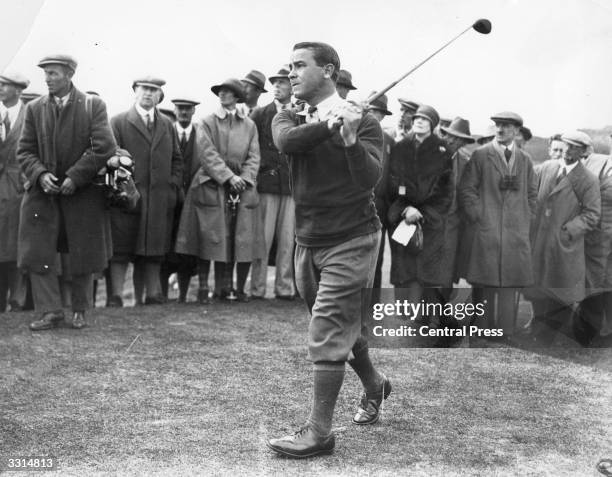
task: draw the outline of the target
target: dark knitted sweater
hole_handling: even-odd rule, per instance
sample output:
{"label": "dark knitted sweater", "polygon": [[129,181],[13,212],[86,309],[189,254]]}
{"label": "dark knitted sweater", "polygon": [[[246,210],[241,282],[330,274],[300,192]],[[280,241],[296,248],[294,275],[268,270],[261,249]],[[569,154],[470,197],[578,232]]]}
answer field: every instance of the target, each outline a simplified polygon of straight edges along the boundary
{"label": "dark knitted sweater", "polygon": [[346,148],[339,133],[330,131],[326,122],[305,123],[305,116],[290,110],[284,110],[275,116],[272,125],[274,142],[280,151],[289,156],[289,162],[292,192],[296,205],[296,234],[298,244],[309,247],[324,247],[336,245],[352,238],[379,230],[381,226],[374,204],[373,190],[381,174],[381,163],[383,140],[381,127],[373,116],[366,114],[359,125],[356,144]]}

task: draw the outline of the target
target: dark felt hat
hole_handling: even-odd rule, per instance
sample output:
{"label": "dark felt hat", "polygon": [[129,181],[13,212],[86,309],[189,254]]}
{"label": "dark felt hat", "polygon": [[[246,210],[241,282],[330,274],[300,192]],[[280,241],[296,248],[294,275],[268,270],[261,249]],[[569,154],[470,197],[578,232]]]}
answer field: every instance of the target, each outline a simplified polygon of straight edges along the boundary
{"label": "dark felt hat", "polygon": [[268,92],[265,88],[265,83],[266,77],[262,72],[255,70],[251,70],[242,80],[243,82],[247,82],[254,85],[258,88],[263,92]]}
{"label": "dark felt hat", "polygon": [[271,84],[272,82],[278,79],[289,79],[289,74],[290,72],[288,68],[284,67],[282,67],[278,72],[277,74],[269,77],[268,80]]}
{"label": "dark felt hat", "polygon": [[[369,109],[373,109],[378,110],[382,112],[386,115],[393,115],[388,109],[388,100],[387,96],[383,94],[375,100],[369,103]],[[368,97],[371,97],[378,92],[372,91]]]}
{"label": "dark felt hat", "polygon": [[458,137],[464,139],[470,143],[474,143],[475,141],[471,134],[469,121],[460,117],[455,117],[447,127],[441,125],[440,129],[449,135]]}
{"label": "dark felt hat", "polygon": [[357,88],[353,85],[352,80],[352,75],[349,71],[342,69],[340,69],[338,74],[338,78],[337,79],[336,84],[342,85],[346,87],[350,90],[356,90]]}
{"label": "dark felt hat", "polygon": [[426,105],[420,105],[413,117],[413,118],[420,117],[427,119],[431,124],[431,128],[432,130],[438,125],[439,121],[439,115],[437,111],[433,107]]}
{"label": "dark felt hat", "polygon": [[222,83],[211,87],[211,91],[218,96],[220,89],[224,87],[232,91],[236,96],[238,104],[244,102],[245,98],[244,89],[242,84],[240,80],[236,78],[229,78]]}

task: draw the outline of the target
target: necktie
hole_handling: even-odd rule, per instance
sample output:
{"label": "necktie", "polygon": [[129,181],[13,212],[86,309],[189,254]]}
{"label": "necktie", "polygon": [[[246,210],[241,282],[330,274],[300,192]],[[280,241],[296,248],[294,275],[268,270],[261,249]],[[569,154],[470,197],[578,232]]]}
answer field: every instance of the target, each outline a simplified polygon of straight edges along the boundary
{"label": "necktie", "polygon": [[310,121],[308,122],[314,122],[318,121],[318,117],[317,108],[316,106],[310,106],[307,111]]}
{"label": "necktie", "polygon": [[507,162],[509,162],[511,158],[512,154],[512,151],[507,147],[505,147],[504,152],[504,156]]}
{"label": "necktie", "polygon": [[8,135],[9,131],[10,133],[11,125],[9,115],[7,110],[7,112],[4,119],[4,125],[5,135]]}
{"label": "necktie", "polygon": [[146,126],[149,131],[151,131],[152,127],[152,123],[151,118],[149,114],[147,114],[146,117]]}
{"label": "necktie", "polygon": [[562,167],[561,171],[557,176],[556,181],[556,185],[560,183],[563,178],[566,177],[567,174],[566,169],[565,167]]}
{"label": "necktie", "polygon": [[59,119],[59,117],[63,108],[63,103],[61,98],[56,98],[56,115]]}
{"label": "necktie", "polygon": [[186,132],[183,130],[181,135],[181,139],[180,144],[181,152],[184,152],[187,142],[186,136]]}

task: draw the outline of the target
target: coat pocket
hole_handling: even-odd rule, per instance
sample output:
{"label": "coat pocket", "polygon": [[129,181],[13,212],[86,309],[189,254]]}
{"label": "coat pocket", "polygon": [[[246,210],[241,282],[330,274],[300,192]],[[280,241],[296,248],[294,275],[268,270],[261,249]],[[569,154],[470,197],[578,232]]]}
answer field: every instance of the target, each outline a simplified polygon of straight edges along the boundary
{"label": "coat pocket", "polygon": [[217,183],[213,180],[209,180],[200,184],[196,196],[197,198],[196,202],[201,205],[210,207],[213,206],[220,206],[219,197],[219,187]]}

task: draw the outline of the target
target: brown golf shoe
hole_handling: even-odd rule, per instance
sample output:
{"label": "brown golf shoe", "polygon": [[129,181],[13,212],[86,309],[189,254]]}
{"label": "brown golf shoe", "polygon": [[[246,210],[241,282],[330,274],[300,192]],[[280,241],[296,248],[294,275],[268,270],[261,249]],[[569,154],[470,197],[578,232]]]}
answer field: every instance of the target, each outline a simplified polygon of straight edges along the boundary
{"label": "brown golf shoe", "polygon": [[326,436],[321,436],[308,426],[304,426],[294,434],[277,439],[270,439],[267,443],[267,447],[281,455],[293,458],[305,458],[323,454],[328,454],[332,453],[335,446],[335,437],[333,432]]}

